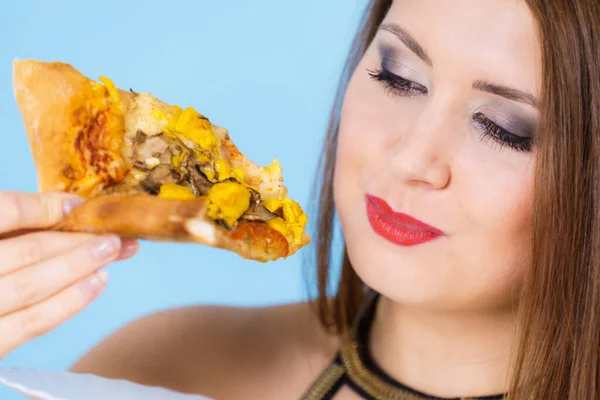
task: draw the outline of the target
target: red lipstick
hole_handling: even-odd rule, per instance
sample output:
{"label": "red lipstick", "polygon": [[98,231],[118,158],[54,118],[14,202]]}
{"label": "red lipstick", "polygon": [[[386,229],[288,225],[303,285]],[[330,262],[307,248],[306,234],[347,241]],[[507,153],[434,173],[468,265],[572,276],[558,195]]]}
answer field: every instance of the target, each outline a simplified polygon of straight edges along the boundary
{"label": "red lipstick", "polygon": [[378,234],[389,241],[398,245],[405,246],[411,246],[431,241],[445,234],[442,231],[424,223],[406,214],[393,211],[390,205],[382,199],[367,194],[366,199],[367,215],[372,229]]}

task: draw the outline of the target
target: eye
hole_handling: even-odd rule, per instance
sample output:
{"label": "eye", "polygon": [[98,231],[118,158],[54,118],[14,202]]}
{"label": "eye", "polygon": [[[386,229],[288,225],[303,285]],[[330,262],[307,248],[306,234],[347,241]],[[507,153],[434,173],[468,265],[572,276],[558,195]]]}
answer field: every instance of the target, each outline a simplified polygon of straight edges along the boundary
{"label": "eye", "polygon": [[491,139],[493,140],[502,147],[507,146],[517,151],[527,152],[531,151],[533,141],[531,137],[526,137],[513,134],[492,121],[482,113],[475,113],[472,118],[475,123],[482,131],[481,139]]}
{"label": "eye", "polygon": [[394,97],[400,96],[403,97],[410,97],[427,94],[427,88],[420,84],[397,75],[391,72],[382,66],[380,70],[368,70],[369,76],[374,80],[382,84],[387,93]]}

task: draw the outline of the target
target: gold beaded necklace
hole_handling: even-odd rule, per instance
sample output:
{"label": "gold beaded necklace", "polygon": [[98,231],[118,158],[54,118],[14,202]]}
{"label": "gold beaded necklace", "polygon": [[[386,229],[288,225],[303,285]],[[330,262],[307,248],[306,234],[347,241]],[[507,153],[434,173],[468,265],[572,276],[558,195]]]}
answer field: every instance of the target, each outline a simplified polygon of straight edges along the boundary
{"label": "gold beaded necklace", "polygon": [[350,331],[342,337],[340,350],[332,362],[312,385],[301,400],[332,400],[341,387],[347,385],[366,400],[500,400],[504,398],[503,394],[490,396],[476,397],[465,397],[450,399],[437,397],[425,394],[399,383],[379,369],[368,354],[366,343],[370,326],[374,316],[377,300],[380,296],[375,293],[370,293],[360,313],[359,317]]}

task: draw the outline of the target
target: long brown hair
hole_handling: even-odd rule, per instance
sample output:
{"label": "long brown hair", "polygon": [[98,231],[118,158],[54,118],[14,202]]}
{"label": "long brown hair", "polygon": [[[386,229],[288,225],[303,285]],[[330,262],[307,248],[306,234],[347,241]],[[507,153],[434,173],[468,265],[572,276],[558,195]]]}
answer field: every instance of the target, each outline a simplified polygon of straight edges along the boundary
{"label": "long brown hair", "polygon": [[[588,400],[600,398],[600,89],[600,2],[596,0],[555,1],[551,0],[525,0],[537,21],[543,68],[539,134],[536,138],[536,175],[534,209],[533,262],[521,290],[518,309],[519,331],[508,398],[517,400],[530,399]],[[367,288],[354,271],[344,250],[337,288],[331,300],[330,295],[336,218],[332,188],[341,105],[348,82],[394,0],[370,0],[367,6],[341,76],[316,181],[317,219],[314,261],[316,265],[316,309],[323,326],[336,334],[343,334],[354,320]]]}

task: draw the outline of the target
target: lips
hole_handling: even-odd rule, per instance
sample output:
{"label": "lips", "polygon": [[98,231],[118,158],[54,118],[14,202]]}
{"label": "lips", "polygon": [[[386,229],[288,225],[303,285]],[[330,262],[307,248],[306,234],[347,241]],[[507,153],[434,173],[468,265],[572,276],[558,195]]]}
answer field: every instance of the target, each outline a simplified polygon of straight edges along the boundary
{"label": "lips", "polygon": [[436,228],[426,224],[406,214],[393,211],[390,205],[383,200],[375,196],[367,195],[366,200],[367,215],[372,228],[376,233],[392,243],[403,246],[413,246],[431,241],[444,235],[444,232]]}

